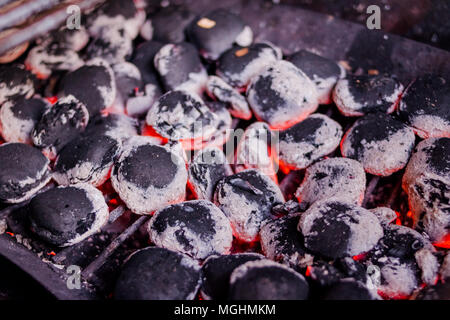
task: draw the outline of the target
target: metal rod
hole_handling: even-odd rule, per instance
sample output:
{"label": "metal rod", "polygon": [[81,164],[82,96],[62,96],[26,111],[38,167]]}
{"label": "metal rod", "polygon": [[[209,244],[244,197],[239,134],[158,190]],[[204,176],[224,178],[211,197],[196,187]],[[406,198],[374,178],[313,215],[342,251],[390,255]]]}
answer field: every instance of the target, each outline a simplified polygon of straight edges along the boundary
{"label": "metal rod", "polygon": [[85,268],[82,272],[83,277],[88,280],[93,277],[95,273],[106,261],[117,248],[127,239],[134,233],[145,223],[149,220],[150,216],[142,216],[137,220],[121,234],[111,242],[111,244],[93,261]]}

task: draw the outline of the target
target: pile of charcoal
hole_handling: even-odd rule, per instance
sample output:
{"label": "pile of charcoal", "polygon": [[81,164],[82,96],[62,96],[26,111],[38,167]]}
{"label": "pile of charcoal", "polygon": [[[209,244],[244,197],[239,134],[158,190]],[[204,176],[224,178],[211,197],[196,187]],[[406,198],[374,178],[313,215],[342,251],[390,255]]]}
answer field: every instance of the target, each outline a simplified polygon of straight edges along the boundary
{"label": "pile of charcoal", "polygon": [[[132,214],[152,216],[145,228],[149,241],[124,262],[113,296],[117,299],[208,299],[220,300],[273,299],[450,299],[450,216],[450,78],[446,75],[427,74],[402,84],[391,74],[353,74],[341,64],[305,50],[287,56],[275,44],[255,40],[251,28],[237,15],[222,9],[198,15],[181,6],[150,7],[142,1],[110,0],[84,18],[81,29],[62,28],[36,41],[32,48],[14,62],[0,66],[0,130],[4,143],[0,145],[0,202],[6,204],[28,202],[29,229],[37,237],[56,248],[75,245],[95,234],[108,222],[109,210],[100,187],[108,182]],[[389,177],[395,173],[402,177],[402,187],[407,196],[413,225],[404,225],[396,212],[388,207],[367,208],[364,204],[369,176]],[[302,177],[287,189],[292,173]],[[43,190],[52,179],[57,187]],[[239,141],[235,140],[237,130],[242,130]]]}

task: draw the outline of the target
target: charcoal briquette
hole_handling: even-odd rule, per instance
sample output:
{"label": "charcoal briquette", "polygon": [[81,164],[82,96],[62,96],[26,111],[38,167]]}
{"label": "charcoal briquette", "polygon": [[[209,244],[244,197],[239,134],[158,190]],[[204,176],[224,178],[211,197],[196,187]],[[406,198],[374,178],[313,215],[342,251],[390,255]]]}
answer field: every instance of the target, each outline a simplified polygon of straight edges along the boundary
{"label": "charcoal briquette", "polygon": [[325,293],[323,299],[326,300],[381,300],[377,293],[370,290],[367,286],[360,282],[349,279],[344,279],[328,288]]}
{"label": "charcoal briquette", "polygon": [[22,97],[29,98],[33,95],[35,91],[34,86],[34,79],[31,73],[27,70],[21,65],[16,64],[12,65],[0,65],[0,105],[6,101],[12,98]]}

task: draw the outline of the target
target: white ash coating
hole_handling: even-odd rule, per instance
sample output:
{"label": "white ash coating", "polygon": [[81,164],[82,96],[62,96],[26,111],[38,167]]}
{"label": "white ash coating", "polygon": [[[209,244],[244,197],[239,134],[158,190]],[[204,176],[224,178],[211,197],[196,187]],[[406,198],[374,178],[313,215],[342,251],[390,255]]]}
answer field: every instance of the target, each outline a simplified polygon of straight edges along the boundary
{"label": "white ash coating", "polygon": [[[293,170],[304,169],[322,157],[331,153],[339,146],[343,133],[342,127],[339,123],[325,115],[317,113],[309,116],[301,122],[296,124],[290,128],[280,132],[279,153],[280,162],[286,167]],[[314,119],[318,119],[322,120],[319,126],[311,125],[311,130],[308,130],[310,123],[314,123]],[[299,136],[296,131],[301,132],[303,136]]]}
{"label": "white ash coating", "polygon": [[270,151],[271,144],[276,144],[274,135],[267,124],[263,122],[255,122],[246,128],[244,134],[238,144],[236,154],[235,167],[236,173],[246,169],[257,169],[266,175],[271,176],[277,175],[274,161]]}
{"label": "white ash coating", "polygon": [[418,285],[416,274],[411,265],[401,262],[399,258],[391,257],[385,257],[378,260],[383,264],[380,269],[381,275],[381,283],[377,287],[378,292],[381,292],[382,294],[391,298],[402,297],[411,295]]}
{"label": "white ash coating", "polygon": [[318,201],[327,199],[331,197],[338,198],[346,202],[358,205],[362,203],[366,187],[366,175],[363,166],[355,160],[343,158],[329,158],[316,163],[306,169],[304,180],[295,193],[299,203],[310,205]]}
{"label": "white ash coating", "polygon": [[[380,223],[375,215],[366,209],[350,203],[343,202],[342,200],[330,198],[325,200],[314,203],[306,212],[302,214],[299,223],[298,228],[305,237],[305,246],[312,250],[320,250],[325,252],[317,252],[326,256],[331,254],[338,256],[353,256],[370,251],[378,242],[383,236],[383,230]],[[349,229],[349,234],[340,233],[339,230],[331,230],[334,234],[327,234],[329,227],[338,223],[344,225]],[[328,252],[327,246],[338,245],[340,243],[327,243],[327,241],[334,241],[346,243],[345,247],[340,247],[340,252]],[[311,248],[312,243],[315,248]]]}
{"label": "white ash coating", "polygon": [[101,58],[97,57],[92,59],[87,62],[86,63],[87,66],[102,66],[106,69],[109,74],[111,81],[109,85],[107,86],[98,86],[98,90],[99,90],[102,96],[104,102],[104,106],[107,107],[112,105],[115,99],[117,91],[115,80],[114,72],[109,63],[105,60]]}
{"label": "white ash coating", "polygon": [[427,139],[433,137],[450,137],[450,123],[441,117],[432,115],[422,114],[424,115],[417,115],[412,119],[410,124],[415,132],[419,137],[423,139]]}
{"label": "white ash coating", "polygon": [[138,117],[146,114],[154,103],[156,102],[160,94],[160,88],[153,84],[149,83],[145,85],[144,92],[142,96],[131,97],[127,99],[125,107],[126,112],[129,116],[134,117]]}
{"label": "white ash coating", "polygon": [[382,226],[386,226],[392,223],[397,219],[397,215],[395,211],[390,208],[386,207],[378,207],[368,210],[370,211],[378,218]]}
{"label": "white ash coating", "polygon": [[253,33],[252,29],[248,26],[245,26],[241,32],[238,35],[235,40],[235,42],[237,45],[245,47],[251,45],[253,41]]}
{"label": "white ash coating", "polygon": [[[98,134],[105,135],[114,139],[121,143],[130,138],[139,134],[138,129],[139,124],[137,120],[133,118],[123,114],[110,114],[106,116],[102,115],[97,115],[96,118],[91,118],[91,122],[88,126],[86,130],[86,134]],[[100,123],[98,128],[96,122],[98,120]]]}
{"label": "white ash coating", "polygon": [[269,47],[264,47],[260,49],[258,56],[248,63],[242,71],[236,73],[229,70],[222,70],[219,65],[215,73],[221,78],[234,87],[241,88],[245,88],[250,82],[252,78],[258,75],[267,67],[273,64],[282,58],[282,54],[281,50],[270,42],[260,42],[267,45]]}
{"label": "white ash coating", "polygon": [[107,61],[108,63],[113,64],[124,62],[127,57],[131,56],[133,50],[133,46],[131,37],[126,33],[124,29],[116,28],[104,28],[99,31],[99,33],[90,43],[87,48],[87,54],[91,59],[97,57],[101,58]]}
{"label": "white ash coating", "polygon": [[168,148],[163,146],[158,146],[171,153],[172,162],[177,166],[177,171],[172,182],[165,187],[160,189],[150,185],[147,189],[143,189],[126,179],[121,172],[120,165],[124,162],[135,152],[138,147],[146,145],[156,145],[153,138],[141,136],[134,136],[125,142],[120,155],[116,161],[111,178],[111,182],[113,187],[130,210],[136,214],[147,215],[170,204],[183,201],[185,197],[187,178],[187,172],[185,162],[181,157]]}
{"label": "white ash coating", "polygon": [[[365,107],[369,107],[368,103],[362,103],[355,101],[353,96],[349,88],[349,80],[344,78],[339,80],[336,84],[333,91],[332,96],[333,100],[341,113],[348,117],[358,116],[362,116],[366,113],[360,110]],[[404,89],[403,84],[399,84],[394,91],[390,96],[384,96],[379,99],[381,104],[381,98],[385,101],[392,104],[388,109],[386,113],[390,114],[395,111],[396,104],[400,96]]]}
{"label": "white ash coating", "polygon": [[208,94],[211,98],[216,98],[220,101],[227,103],[232,107],[229,110],[231,114],[235,117],[248,120],[252,117],[251,111],[245,97],[223,80],[216,76],[209,76],[206,85],[206,90]]}
{"label": "white ash coating", "polygon": [[337,64],[341,72],[338,78],[334,77],[322,78],[315,73],[311,79],[316,86],[318,94],[319,104],[331,104],[333,101],[332,97],[334,88],[337,82],[341,79],[345,78],[346,74],[345,69],[341,65]]}
{"label": "white ash coating", "polygon": [[440,269],[440,274],[441,278],[445,281],[449,281],[450,277],[450,252],[448,252],[444,259],[444,260]]}
{"label": "white ash coating", "polygon": [[[83,240],[96,233],[107,223],[109,216],[109,210],[104,198],[103,194],[97,189],[89,184],[82,183],[73,185],[69,187],[77,188],[85,191],[88,198],[91,202],[93,207],[93,211],[92,211],[95,215],[95,219],[89,229],[85,233],[81,234],[77,234],[75,237],[64,244],[60,246],[62,247],[71,246],[82,241]],[[63,187],[57,187],[60,188],[65,188]]]}
{"label": "white ash coating", "polygon": [[[28,76],[25,80],[19,84],[15,83],[7,83],[4,79],[0,79],[0,106],[6,101],[16,96],[23,96],[30,99],[35,92],[34,83],[32,77]],[[25,68],[21,65],[17,68],[23,69]]]}
{"label": "white ash coating", "polygon": [[[150,239],[156,246],[184,253],[196,259],[205,259],[211,255],[216,254],[228,254],[231,248],[233,239],[232,230],[229,221],[221,210],[208,200],[193,200],[172,205],[156,211],[149,223],[148,228]],[[194,210],[198,210],[198,207],[202,207],[201,218],[196,215],[197,225],[194,223],[189,224],[189,214],[193,214]],[[181,211],[184,216],[178,216],[172,220],[163,212],[177,210]],[[159,231],[160,226],[155,226],[156,222],[157,224],[166,223],[165,230]],[[184,244],[186,240],[190,245]],[[160,218],[163,214],[167,217]],[[213,230],[204,230],[211,228]],[[164,221],[166,219],[171,221]]]}
{"label": "white ash coating", "polygon": [[147,19],[143,24],[140,29],[140,31],[139,33],[141,37],[147,41],[151,40],[152,39],[154,34],[154,30],[151,19]]}
{"label": "white ash coating", "polygon": [[82,50],[86,46],[89,41],[89,34],[84,26],[80,26],[79,28],[72,29],[68,29],[64,27],[58,30],[56,36],[54,36],[55,40],[64,41],[64,46],[68,48],[77,52]]}
{"label": "white ash coating", "polygon": [[144,10],[138,10],[135,15],[131,18],[126,18],[122,15],[117,15],[113,17],[102,14],[98,15],[92,19],[89,23],[88,30],[91,36],[98,36],[102,29],[107,28],[107,29],[118,28],[123,28],[126,32],[132,39],[136,38],[142,25],[145,21],[145,17],[146,15]]}
{"label": "white ash coating", "polygon": [[[87,183],[91,184],[96,187],[102,185],[108,178],[108,176],[112,167],[112,162],[109,166],[105,166],[99,169],[97,164],[90,162],[83,162],[78,164],[73,168],[69,169],[64,172],[53,172],[52,175],[53,179],[60,185],[66,186],[78,183]],[[58,161],[58,158],[55,160]]]}
{"label": "white ash coating", "polygon": [[[214,197],[214,201],[230,220],[235,236],[243,241],[250,242],[256,240],[258,237],[260,229],[263,224],[271,215],[271,207],[276,204],[283,203],[284,198],[277,184],[269,177],[254,169],[247,169],[220,181],[216,188]],[[257,179],[259,184],[263,184],[263,187],[253,185],[249,180]],[[243,192],[236,192],[235,189],[240,190],[243,188],[249,188]],[[252,199],[255,195],[258,200]],[[227,178],[228,182],[224,181]],[[246,180],[242,179],[243,176]]]}
{"label": "white ash coating", "polygon": [[[379,176],[388,176],[404,168],[407,164],[413,148],[415,144],[415,136],[413,130],[409,127],[405,125],[401,128],[386,128],[382,122],[372,122],[373,125],[379,124],[376,130],[383,131],[388,137],[381,140],[374,139],[369,141],[359,134],[359,126],[364,122],[366,118],[360,118],[345,134],[341,146],[341,152],[344,157],[358,160],[363,166],[367,173]],[[355,150],[352,143],[358,143],[361,147],[362,151]]]}
{"label": "white ash coating", "polygon": [[450,216],[449,212],[450,186],[449,154],[448,148],[446,150],[439,150],[435,156],[440,158],[442,167],[447,164],[446,169],[439,170],[430,165],[432,160],[435,164],[438,160],[431,157],[428,153],[433,151],[437,143],[448,141],[450,138],[431,138],[422,141],[417,145],[405,171],[402,183],[403,188],[408,196],[409,207],[413,214],[414,226],[423,228],[433,241],[438,242],[449,234]]}
{"label": "white ash coating", "polygon": [[31,69],[33,73],[38,74],[38,77],[46,79],[50,76],[53,71],[72,71],[82,66],[84,62],[79,56],[76,51],[60,47],[60,43],[50,42],[45,42],[34,47],[30,50],[24,64]]}
{"label": "white ash coating", "polygon": [[[6,142],[18,142],[23,143],[32,144],[32,140],[31,135],[34,129],[36,122],[32,118],[24,119],[16,116],[12,110],[16,102],[13,100],[7,100],[0,108],[0,133]],[[45,99],[41,100],[48,105]]]}
{"label": "white ash coating", "polygon": [[[312,81],[300,70],[288,61],[280,60],[265,68],[259,75],[254,77],[251,81],[247,93],[247,97],[249,104],[258,120],[268,122],[272,129],[282,129],[293,125],[303,120],[318,108],[318,96],[316,87]],[[269,101],[267,99],[275,97],[282,101],[280,105],[268,105]],[[266,81],[270,81],[270,88],[269,92],[263,88]]]}
{"label": "white ash coating", "polygon": [[[216,114],[211,111],[196,93],[184,91],[169,91],[157,100],[150,109],[146,117],[147,124],[151,126],[162,136],[172,140],[197,139],[206,140],[212,136],[215,132],[220,120]],[[168,106],[163,103],[170,97],[172,104],[176,102],[175,106]],[[180,99],[175,102],[171,97],[176,95],[175,99]],[[208,123],[203,122],[205,118],[209,119]],[[181,99],[183,97],[188,97],[185,99]]]}
{"label": "white ash coating", "polygon": [[423,248],[416,252],[414,256],[419,267],[422,271],[421,280],[428,285],[434,285],[438,275],[439,267],[439,263],[436,256],[433,254],[435,250],[434,251],[434,247],[431,251],[430,248]]}
{"label": "white ash coating", "polygon": [[222,150],[216,147],[206,147],[196,153],[189,165],[189,182],[197,198],[212,201],[217,182],[224,177],[233,174],[232,170],[225,155]]}

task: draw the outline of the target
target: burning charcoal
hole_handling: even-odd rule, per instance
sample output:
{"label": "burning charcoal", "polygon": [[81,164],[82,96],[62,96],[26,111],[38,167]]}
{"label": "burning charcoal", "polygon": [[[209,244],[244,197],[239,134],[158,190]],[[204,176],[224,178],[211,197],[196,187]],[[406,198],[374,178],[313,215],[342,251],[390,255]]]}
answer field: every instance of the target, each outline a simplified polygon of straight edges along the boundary
{"label": "burning charcoal", "polygon": [[416,296],[416,300],[450,300],[450,282],[445,282],[447,283],[440,283],[436,284],[438,285],[425,287],[422,291],[419,292],[417,298]]}
{"label": "burning charcoal", "polygon": [[65,96],[72,95],[85,104],[88,109],[91,116],[95,115],[104,109],[112,105],[115,99],[116,93],[116,88],[114,74],[111,68],[107,62],[99,58],[97,58],[90,61],[80,68],[65,75],[62,81],[60,89],[61,90],[60,95]]}
{"label": "burning charcoal", "polygon": [[191,12],[183,6],[172,5],[161,9],[147,20],[140,30],[140,34],[144,39],[148,40],[152,39],[164,42],[173,43],[178,43],[185,40],[185,29],[191,22],[195,18],[195,14]]}
{"label": "burning charcoal", "polygon": [[48,183],[51,178],[49,171],[49,160],[37,149],[25,144],[17,143],[8,143],[0,146],[0,201],[10,203],[18,203],[29,199],[33,196],[43,187]]}
{"label": "burning charcoal", "polygon": [[301,231],[305,239],[305,247],[314,252],[330,258],[337,258],[358,255],[372,249],[383,236],[383,230],[376,216],[369,211],[361,207],[335,199],[331,199],[314,203],[306,212],[302,214],[298,227]]}
{"label": "burning charcoal", "polygon": [[[58,43],[63,47],[77,52],[82,50],[86,46],[89,41],[89,35],[87,31],[83,26],[79,26],[79,28],[70,29],[66,27],[64,27],[52,32],[50,35],[50,41]],[[45,37],[41,42],[49,41]]]}
{"label": "burning charcoal", "polygon": [[201,290],[202,297],[207,300],[226,300],[228,295],[230,279],[232,272],[238,267],[250,261],[258,261],[264,259],[264,256],[254,253],[243,253],[239,254],[215,256],[210,256],[204,263],[202,267],[202,272],[203,278]]}
{"label": "burning charcoal", "polygon": [[113,187],[130,210],[137,214],[149,214],[170,204],[180,202],[184,200],[187,180],[187,172],[185,162],[181,157],[167,147],[155,145],[152,139],[148,137],[136,136],[129,139],[123,147],[122,152],[115,164],[111,176],[111,181]]}
{"label": "burning charcoal", "polygon": [[238,145],[236,156],[235,170],[239,172],[243,170],[252,168],[257,169],[277,182],[274,154],[276,150],[272,150],[272,146],[276,144],[276,139],[274,135],[267,124],[262,122],[255,122],[247,127]]}
{"label": "burning charcoal", "polygon": [[158,52],[164,45],[163,43],[155,41],[147,41],[139,45],[135,50],[133,57],[130,61],[137,67],[141,73],[144,84],[151,84],[159,88],[158,79],[158,74],[155,68],[154,63],[154,57]]}
{"label": "burning charcoal", "polygon": [[105,225],[108,219],[109,213],[107,205],[101,192],[92,186],[87,184],[78,184],[70,186],[54,188],[39,194],[29,203],[29,216],[31,224],[31,230],[41,238],[46,241],[56,246],[63,247],[70,246],[80,242],[97,232]]}
{"label": "burning charcoal", "polygon": [[320,291],[325,287],[329,287],[337,283],[345,277],[345,275],[333,265],[319,260],[313,264],[307,267],[306,276],[311,278],[313,285],[318,287]]}
{"label": "burning charcoal", "polygon": [[22,97],[26,98],[30,98],[34,93],[34,80],[32,74],[28,71],[21,65],[2,65],[0,68],[0,106],[6,101],[12,98]]}
{"label": "burning charcoal", "polygon": [[423,230],[429,235],[431,239],[437,243],[442,242],[445,248],[446,239],[449,239],[450,213],[449,198],[450,200],[450,138],[430,138],[419,143],[416,148],[406,169],[403,179],[403,188],[408,195],[410,209],[413,213],[414,225],[417,229]]}
{"label": "burning charcoal", "polygon": [[189,165],[189,184],[192,190],[198,199],[205,199],[213,202],[213,195],[218,182],[223,178],[232,174],[233,172],[223,151],[215,147],[208,147],[198,152],[194,157]]}
{"label": "burning charcoal", "polygon": [[302,275],[285,266],[269,260],[262,260],[258,261],[251,261],[244,264],[235,269],[231,275],[229,299],[232,300],[306,300],[309,293],[309,288],[308,284]]}
{"label": "burning charcoal", "polygon": [[69,142],[83,132],[87,125],[89,120],[89,114],[85,105],[72,96],[68,96],[61,99],[45,112],[33,131],[32,136],[33,143],[38,147],[42,148],[46,154],[50,159],[54,159],[59,151]]}
{"label": "burning charcoal", "polygon": [[105,3],[91,15],[87,19],[89,33],[93,36],[98,35],[101,29],[106,28],[118,28],[116,27],[124,28],[128,35],[133,39],[138,35],[141,26],[145,20],[145,12],[136,8],[134,1],[122,0],[110,0]]}
{"label": "burning charcoal", "polygon": [[360,282],[355,281],[351,279],[345,279],[327,289],[323,298],[326,300],[379,300],[380,298],[376,293],[368,289],[365,285]]}
{"label": "burning charcoal", "polygon": [[214,198],[216,203],[224,212],[231,222],[233,228],[234,236],[242,241],[251,242],[257,240],[259,231],[263,223],[271,217],[271,210],[274,205],[284,202],[283,196],[278,186],[268,177],[257,170],[249,169],[227,177],[221,180],[217,185]]}
{"label": "burning charcoal", "polygon": [[446,281],[450,280],[450,253],[449,251],[445,257],[440,270],[440,273],[442,280]]}
{"label": "burning charcoal", "polygon": [[253,77],[256,76],[268,66],[272,65],[282,58],[282,53],[280,49],[272,44],[267,42],[253,44],[248,47],[235,46],[223,53],[218,61],[216,73],[223,79],[232,86],[238,88],[245,88]]}
{"label": "burning charcoal", "polygon": [[261,245],[262,250],[265,256],[270,259],[294,268],[304,268],[313,262],[313,256],[307,253],[303,243],[303,238],[300,232],[298,232],[297,227],[299,220],[299,214],[295,214],[270,221],[263,226],[260,231]]}
{"label": "burning charcoal", "polygon": [[[370,274],[366,265],[359,261],[359,256],[354,257],[346,257],[336,260],[334,264],[343,274],[343,278],[351,278],[354,280],[364,283],[368,283],[368,277]],[[363,258],[367,254],[362,254]]]}
{"label": "burning charcoal", "polygon": [[97,58],[102,58],[111,64],[123,62],[126,58],[130,56],[132,52],[132,40],[123,28],[102,28],[96,38],[91,41],[86,50],[86,53],[89,59]]}
{"label": "burning charcoal", "polygon": [[[302,170],[292,170],[283,178],[280,184],[280,188],[286,200],[292,201],[292,199],[295,199],[295,193],[300,184],[303,180],[304,176],[304,171]],[[303,208],[303,212],[305,209],[307,208]]]}
{"label": "burning charcoal", "polygon": [[231,131],[233,120],[230,113],[227,108],[227,105],[224,103],[216,101],[211,102],[207,101],[206,103],[211,112],[215,113],[219,120],[217,124],[215,133],[211,136],[201,142],[201,146],[197,147],[194,139],[192,146],[185,149],[199,149],[207,147],[221,147],[228,141]]}
{"label": "burning charcoal", "polygon": [[392,223],[397,219],[397,215],[395,211],[389,208],[385,207],[377,207],[379,208],[370,209],[371,212],[376,215],[380,222],[383,227],[384,227]]}
{"label": "burning charcoal", "polygon": [[110,114],[106,116],[99,114],[90,119],[89,123],[84,133],[84,135],[88,136],[93,135],[105,135],[114,139],[120,142],[124,141],[131,137],[135,136],[139,134],[138,126],[138,122],[134,119],[125,115],[117,114]]}
{"label": "burning charcoal", "polygon": [[279,155],[280,165],[283,170],[296,170],[306,168],[314,162],[324,156],[333,152],[338,147],[343,134],[340,124],[323,114],[313,114],[301,122],[296,124],[290,128],[280,132]]}
{"label": "burning charcoal", "polygon": [[306,169],[305,177],[302,183],[297,190],[296,195],[298,199],[299,203],[309,206],[317,201],[324,200],[332,197],[339,198],[344,201],[358,205],[362,203],[366,187],[366,175],[364,169],[360,163],[352,159],[340,158],[330,158],[318,162]]}
{"label": "burning charcoal", "polygon": [[291,63],[286,61],[277,61],[269,66],[257,76],[252,79],[247,92],[247,96],[249,104],[258,120],[268,122],[272,129],[286,129],[303,120],[316,110],[318,106],[318,95],[314,83],[301,71]]}
{"label": "burning charcoal", "polygon": [[50,76],[52,72],[59,71],[71,71],[81,67],[84,63],[82,59],[79,56],[77,52],[65,47],[58,42],[45,41],[41,44],[34,47],[29,52],[25,62],[26,67],[32,71],[39,79],[46,79]]}
{"label": "burning charcoal", "polygon": [[284,203],[277,205],[276,205],[272,208],[272,212],[273,212],[275,216],[283,216],[287,215],[300,213],[306,211],[299,203],[293,200],[289,200]]}
{"label": "burning charcoal", "polygon": [[115,158],[119,150],[119,143],[115,140],[107,136],[99,136],[91,135],[89,136],[76,138],[66,145],[61,151],[56,160],[53,175],[54,180],[61,185],[66,185],[80,183],[88,183],[97,186],[102,185],[108,178]]}
{"label": "burning charcoal", "polygon": [[19,98],[6,101],[0,110],[0,131],[5,141],[10,142],[19,142],[31,144],[31,134],[34,128],[48,107],[48,104],[45,100],[37,98],[32,99]]}
{"label": "burning charcoal", "polygon": [[192,91],[198,94],[201,94],[207,82],[207,73],[199,57],[197,49],[192,44],[185,42],[174,44],[167,44],[161,48],[155,56],[154,60],[155,66],[161,77],[162,82],[166,90],[181,90]]}
{"label": "burning charcoal", "polygon": [[116,98],[114,105],[114,109],[118,109],[118,113],[124,113],[126,109],[126,114],[130,116],[135,116],[145,114],[157,98],[145,95],[145,93],[141,92],[141,88],[145,90],[140,71],[134,64],[127,62],[123,62],[112,65],[113,68],[117,91]]}
{"label": "burning charcoal", "polygon": [[380,113],[370,114],[356,121],[354,125],[347,131],[341,144],[341,152],[343,156],[354,159],[360,162],[368,173],[381,176],[388,176],[395,172],[404,168],[407,164],[415,144],[415,138],[413,130],[401,122],[388,115]]}
{"label": "burning charcoal", "polygon": [[234,117],[249,120],[252,116],[251,112],[245,97],[241,95],[238,91],[234,90],[233,88],[220,78],[216,76],[210,76],[207,82],[206,87],[208,95],[212,98],[227,103],[230,112]]}
{"label": "burning charcoal", "polygon": [[189,38],[197,47],[202,55],[206,58],[213,60],[218,59],[221,54],[230,48],[235,43],[241,46],[247,46],[251,44],[253,40],[253,33],[250,27],[246,26],[240,18],[232,13],[222,9],[217,9],[193,20],[187,28],[187,33]]}
{"label": "burning charcoal", "polygon": [[332,103],[332,92],[334,87],[338,80],[344,78],[346,73],[344,68],[342,67],[334,61],[328,59],[305,50],[301,50],[289,56],[289,61],[306,74],[316,85],[319,97],[319,104],[328,104]]}
{"label": "burning charcoal", "polygon": [[211,112],[199,96],[183,91],[171,91],[161,96],[149,111],[146,118],[147,124],[153,127],[157,133],[166,138],[173,140],[194,140],[196,139],[205,140],[212,136],[215,132],[220,120],[217,115]]}
{"label": "burning charcoal", "polygon": [[385,225],[383,238],[370,254],[369,261],[380,268],[380,280],[376,284],[382,296],[392,298],[401,298],[409,296],[418,286],[422,282],[433,285],[437,277],[439,265],[437,259],[434,255],[435,250],[429,241],[420,234],[412,229],[404,226],[391,224],[386,226]]}
{"label": "burning charcoal", "polygon": [[417,135],[425,139],[433,137],[450,137],[450,111],[449,113],[450,97],[449,80],[435,75],[428,75],[418,78],[407,88],[401,99],[399,109],[399,115],[408,125],[412,126]]}
{"label": "burning charcoal", "polygon": [[132,254],[125,263],[123,267],[120,275],[116,283],[114,295],[116,299],[123,300],[193,300],[201,284],[201,278],[200,267],[195,260],[183,254],[172,251],[163,248],[149,247],[140,250]]}
{"label": "burning charcoal", "polygon": [[189,255],[197,259],[205,259],[209,256],[215,254],[228,254],[231,248],[233,239],[232,232],[229,220],[225,217],[224,213],[211,202],[204,200],[194,200],[168,206],[156,212],[150,222],[148,228],[150,239],[157,246],[184,253]]}
{"label": "burning charcoal", "polygon": [[333,92],[333,99],[340,112],[346,116],[361,116],[368,113],[380,112],[385,113],[392,113],[397,106],[401,94],[404,88],[395,78],[391,77],[368,75],[347,75],[347,77],[338,81]]}

